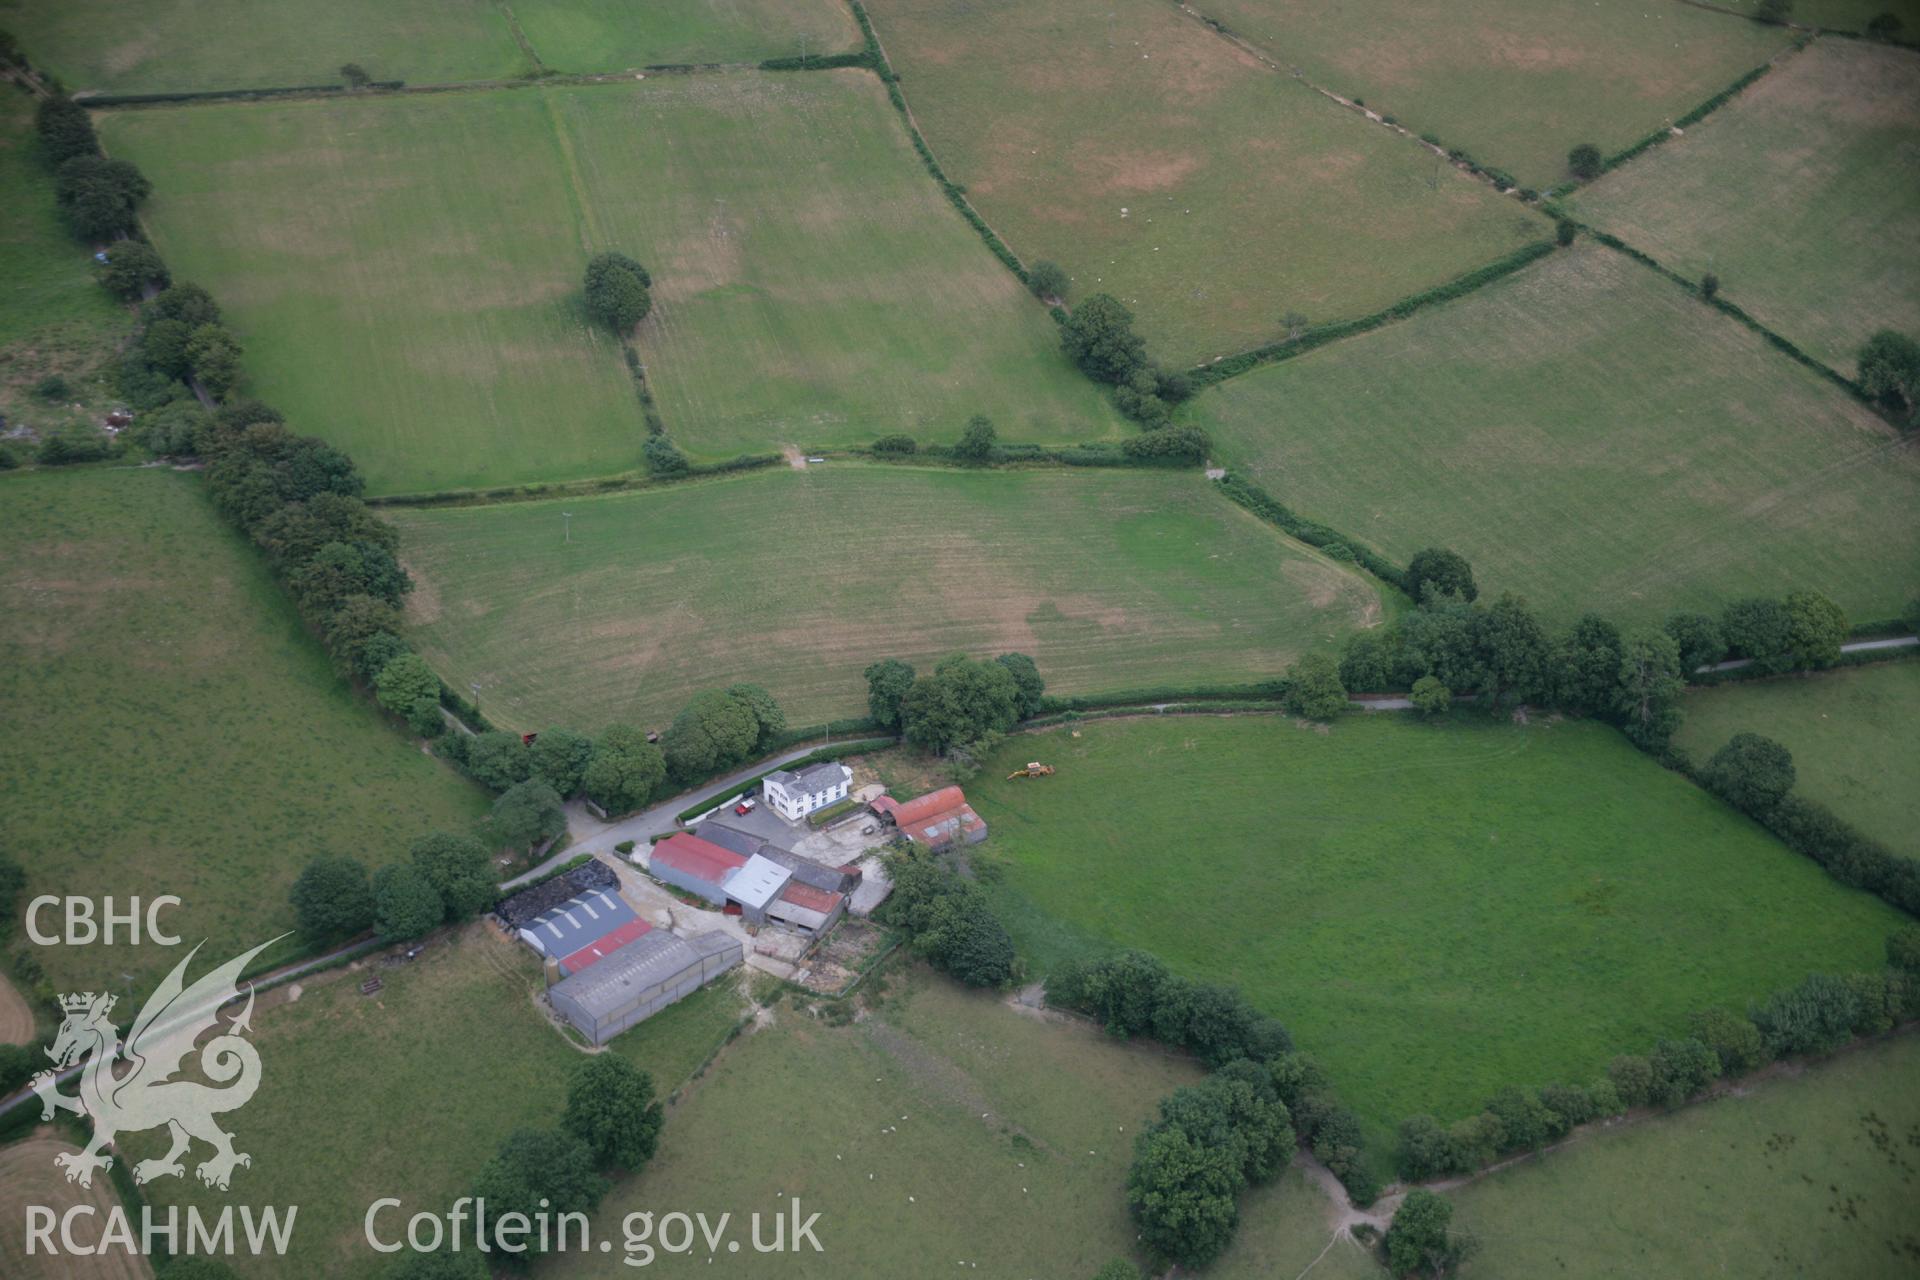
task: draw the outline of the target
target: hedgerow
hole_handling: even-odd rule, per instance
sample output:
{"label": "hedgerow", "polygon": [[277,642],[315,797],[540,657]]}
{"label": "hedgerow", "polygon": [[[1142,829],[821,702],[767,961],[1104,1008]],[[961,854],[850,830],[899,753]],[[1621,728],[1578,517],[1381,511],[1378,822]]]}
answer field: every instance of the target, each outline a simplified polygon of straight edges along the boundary
{"label": "hedgerow", "polygon": [[1190,370],[1188,376],[1198,386],[1212,385],[1269,363],[1290,359],[1337,340],[1371,331],[1433,305],[1457,299],[1517,271],[1555,251],[1556,246],[1551,240],[1530,244],[1452,280],[1400,300],[1385,309],[1361,318],[1312,327],[1299,336],[1247,351]]}

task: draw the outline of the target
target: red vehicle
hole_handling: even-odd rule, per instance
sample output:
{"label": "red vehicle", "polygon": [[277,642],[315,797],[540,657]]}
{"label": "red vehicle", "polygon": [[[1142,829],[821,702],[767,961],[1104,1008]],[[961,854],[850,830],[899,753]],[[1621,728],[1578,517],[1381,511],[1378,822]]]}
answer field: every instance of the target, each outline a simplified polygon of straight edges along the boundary
{"label": "red vehicle", "polygon": [[741,800],[736,806],[734,810],[737,815],[745,815],[752,811],[757,805],[756,801],[750,798]]}

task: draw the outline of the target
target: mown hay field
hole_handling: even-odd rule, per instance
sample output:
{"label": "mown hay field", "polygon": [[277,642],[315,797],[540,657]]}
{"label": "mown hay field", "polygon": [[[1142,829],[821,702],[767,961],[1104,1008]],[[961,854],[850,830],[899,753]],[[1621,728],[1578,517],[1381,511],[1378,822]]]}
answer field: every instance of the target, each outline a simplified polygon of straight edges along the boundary
{"label": "mown hay field", "polygon": [[1630,1274],[1654,1280],[1689,1280],[1701,1276],[1845,1276],[1855,1280],[1899,1280],[1912,1276],[1920,1247],[1913,1221],[1920,1129],[1920,1040],[1911,1034],[1870,1044],[1802,1071],[1790,1069],[1714,1100],[1614,1132],[1593,1132],[1568,1149],[1521,1163],[1448,1193],[1456,1208],[1455,1223],[1480,1239],[1471,1274],[1495,1280],[1530,1280],[1548,1274],[1578,1280]]}
{"label": "mown hay field", "polygon": [[1797,776],[1795,793],[1821,802],[1866,833],[1907,856],[1920,856],[1920,788],[1915,787],[1911,750],[1914,724],[1920,717],[1920,663],[1908,661],[1804,676],[1692,689],[1685,695],[1685,720],[1675,740],[1702,763],[1738,732],[1756,732],[1784,744],[1792,753]]}
{"label": "mown hay field", "polygon": [[1591,142],[1610,155],[1670,123],[1788,46],[1789,32],[1678,3],[1647,4],[1637,0],[1462,0],[1442,6],[1407,0],[1365,0],[1331,6],[1311,0],[1206,0],[1196,8],[1316,83],[1391,116],[1417,134],[1434,133],[1447,147],[1464,149],[1483,164],[1507,170],[1523,186],[1545,189],[1567,177],[1566,156],[1575,145]]}
{"label": "mown hay field", "polygon": [[1920,577],[1920,539],[1906,515],[1920,498],[1920,457],[1885,421],[1751,332],[1627,257],[1581,244],[1463,299],[1376,332],[1238,377],[1202,395],[1191,414],[1214,432],[1219,454],[1295,510],[1347,532],[1402,562],[1426,545],[1451,546],[1471,560],[1483,591],[1515,590],[1556,623],[1594,609],[1623,622],[1655,621],[1680,608],[1712,611],[1740,596],[1818,589],[1860,619],[1898,614]]}
{"label": "mown hay field", "polygon": [[638,5],[609,0],[524,0],[509,7],[490,0],[332,0],[321,6],[278,0],[69,0],[58,3],[0,0],[0,22],[16,34],[33,62],[59,76],[71,90],[119,94],[338,84],[343,63],[359,63],[375,80],[433,84],[519,77],[540,68],[572,73],[603,73],[663,64],[746,62],[801,53],[835,53],[857,48],[860,40],[849,10],[836,0],[650,0]]}
{"label": "mown hay field", "polygon": [[[948,1272],[1000,1276],[1086,1277],[1115,1256],[1141,1261],[1123,1193],[1134,1140],[1166,1094],[1201,1077],[1191,1060],[1113,1041],[1088,1024],[1048,1021],[1010,1007],[1001,993],[972,993],[923,970],[895,967],[887,971],[887,994],[878,1011],[851,1026],[829,1026],[792,998],[773,1006],[771,1023],[730,1047],[668,1117],[657,1156],[639,1176],[617,1185],[594,1219],[594,1234],[622,1245],[622,1218],[634,1212],[730,1213],[737,1254],[719,1244],[717,1266],[703,1243],[689,1255],[660,1253],[646,1273],[766,1277],[927,1276]],[[802,1219],[817,1211],[820,1251],[756,1254],[749,1246],[751,1213],[762,1215],[764,1239],[796,1200]],[[542,1266],[557,1278],[604,1277],[614,1270],[605,1256],[574,1252]]]}
{"label": "mown hay field", "polygon": [[[1868,894],[1844,888],[1711,796],[1642,755],[1611,727],[1573,721],[1525,727],[1464,716],[1430,723],[1397,714],[1353,714],[1326,728],[1275,716],[1114,719],[1022,736],[1001,750],[967,792],[992,832],[985,853],[1006,867],[1000,891],[1017,941],[1039,974],[1086,949],[1140,947],[1192,978],[1236,984],[1326,1065],[1342,1097],[1367,1124],[1384,1167],[1399,1120],[1422,1111],[1450,1121],[1473,1112],[1503,1086],[1591,1081],[1618,1052],[1644,1052],[1699,1007],[1744,1004],[1815,972],[1877,967],[1899,914]],[[1053,778],[1007,781],[1003,775],[1031,758],[1056,766]]]}
{"label": "mown hay field", "polygon": [[602,72],[667,63],[756,62],[769,57],[847,52],[859,48],[860,37],[849,8],[840,0],[653,0],[637,5],[624,0],[517,0],[511,10],[544,67],[570,72]]}
{"label": "mown hay field", "polygon": [[1853,376],[1859,346],[1876,329],[1920,332],[1920,185],[1913,172],[1920,149],[1920,58],[1911,51],[1829,37],[1787,59],[1728,106],[1665,145],[1580,191],[1569,203],[1576,216],[1620,237],[1690,279],[1717,274],[1722,294],[1823,362]]}
{"label": "mown hay field", "polygon": [[948,653],[1030,652],[1056,693],[1259,679],[1379,618],[1380,596],[1354,569],[1322,558],[1221,499],[1195,474],[1036,471],[988,473],[834,464],[800,473],[783,469],[629,495],[445,509],[393,509],[405,561],[419,584],[408,605],[410,638],[456,688],[480,682],[482,711],[522,732],[569,724],[590,732],[621,721],[662,728],[695,689],[748,680],[768,686],[795,725],[865,713],[864,667],[887,655],[926,667]]}
{"label": "mown hay field", "polygon": [[355,458],[372,492],[434,490],[605,474],[639,468],[646,426],[615,337],[590,323],[580,298],[582,271],[593,249],[541,89],[321,102],[259,103],[115,113],[99,121],[108,152],[134,160],[155,182],[144,220],[176,276],[209,288],[246,348],[247,390],[281,409],[295,426],[339,444]]}
{"label": "mown hay field", "polygon": [[1160,0],[1065,0],[1040,6],[1007,0],[877,0],[869,10],[914,116],[950,177],[1022,258],[1056,260],[1073,275],[1072,298],[1108,291],[1132,307],[1153,354],[1169,364],[1190,364],[1278,339],[1291,312],[1317,322],[1366,314],[1539,239],[1550,229],[1538,215],[1470,180],[1414,143],[1351,113],[1234,47]]}
{"label": "mown hay field", "polygon": [[[184,901],[163,917],[169,931],[223,959],[292,927],[286,893],[302,866],[318,854],[342,854],[376,864],[402,857],[408,840],[435,829],[462,829],[485,811],[485,793],[412,746],[346,689],[252,548],[221,525],[194,477],[164,470],[91,470],[13,475],[0,482],[0,543],[9,549],[0,578],[0,701],[18,749],[0,782],[0,843],[29,870],[28,893],[146,899],[172,893]],[[161,947],[116,945],[110,952],[90,947],[32,947],[59,991],[113,986],[140,993],[180,958]]]}
{"label": "mown hay field", "polygon": [[646,83],[118,113],[102,122],[109,149],[138,161],[156,180],[146,219],[177,275],[209,286],[247,347],[252,390],[354,455],[375,493],[437,491],[613,474],[639,469],[646,426],[618,341],[584,314],[579,278],[591,252],[617,247],[651,266],[656,306],[635,336],[668,429],[687,452],[708,459],[776,448],[861,444],[895,430],[954,440],[970,414],[989,414],[1004,438],[1060,444],[1127,431],[1101,393],[1061,354],[1056,327],[931,187],[873,76],[843,73],[649,78]]}
{"label": "mown hay field", "polygon": [[44,1208],[58,1215],[81,1209],[72,1229],[76,1242],[91,1244],[104,1232],[106,1215],[122,1205],[113,1184],[105,1175],[95,1177],[91,1186],[84,1189],[68,1181],[54,1159],[80,1149],[67,1133],[49,1126],[32,1131],[28,1136],[0,1147],[0,1269],[11,1280],[150,1280],[154,1270],[146,1258],[119,1247],[89,1255],[57,1253],[50,1256],[43,1245],[28,1254],[28,1208]]}
{"label": "mown hay field", "polygon": [[533,65],[517,45],[502,7],[489,0],[411,0],[401,5],[379,0],[333,0],[318,6],[291,0],[63,0],[59,3],[13,0],[0,4],[0,22],[16,34],[32,62],[58,76],[72,92],[164,93],[341,83],[340,66],[358,62],[374,79],[434,83],[519,75]]}
{"label": "mown hay field", "polygon": [[790,444],[808,449],[862,444],[894,431],[951,443],[973,413],[988,415],[1004,439],[1058,444],[1132,433],[1103,396],[1062,354],[1057,326],[941,196],[928,177],[876,77],[861,70],[822,73],[669,78],[632,90],[586,89],[552,96],[595,243],[628,247],[653,270],[655,308],[637,333],[650,381],[670,432],[693,455],[723,457]]}

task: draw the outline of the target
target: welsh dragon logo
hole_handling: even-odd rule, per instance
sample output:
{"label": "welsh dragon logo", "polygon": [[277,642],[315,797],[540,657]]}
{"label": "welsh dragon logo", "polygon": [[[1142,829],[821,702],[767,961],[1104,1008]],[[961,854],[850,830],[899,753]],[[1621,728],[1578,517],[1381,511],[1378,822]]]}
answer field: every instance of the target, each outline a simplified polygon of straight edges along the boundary
{"label": "welsh dragon logo", "polygon": [[[178,1079],[203,1032],[223,1027],[218,1010],[241,994],[237,984],[244,967],[277,938],[242,954],[187,986],[182,977],[200,946],[194,947],[147,999],[123,1044],[110,1016],[117,997],[89,992],[64,995],[60,1003],[65,1016],[48,1054],[55,1066],[36,1075],[30,1085],[43,1103],[42,1120],[63,1109],[92,1118],[92,1138],[84,1150],[55,1157],[69,1181],[90,1187],[94,1171],[112,1168],[113,1156],[105,1152],[119,1134],[166,1126],[172,1146],[162,1158],[138,1161],[133,1170],[137,1183],[185,1173],[181,1161],[195,1138],[213,1147],[214,1153],[195,1170],[206,1185],[225,1191],[236,1167],[251,1165],[251,1156],[238,1151],[214,1117],[241,1107],[255,1094],[262,1073],[258,1053],[248,1040],[254,990],[247,984],[244,1008],[199,1050],[198,1070],[212,1085],[193,1079]],[[81,1061],[77,1096],[58,1092],[59,1075]]]}

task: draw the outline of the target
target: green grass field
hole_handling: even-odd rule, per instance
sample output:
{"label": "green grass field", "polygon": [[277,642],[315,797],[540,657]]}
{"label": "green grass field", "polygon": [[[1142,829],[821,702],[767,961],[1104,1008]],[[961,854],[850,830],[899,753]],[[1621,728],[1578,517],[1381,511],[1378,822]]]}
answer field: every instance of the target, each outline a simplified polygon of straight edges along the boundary
{"label": "green grass field", "polygon": [[[1890,13],[1901,21],[1900,38],[1911,42],[1920,32],[1920,0],[1796,0],[1791,9],[1791,20],[1804,26],[1817,26],[1862,34],[1873,18]],[[1717,7],[1748,13],[1758,11],[1758,0],[1713,0]]]}
{"label": "green grass field", "polygon": [[[1186,1060],[1112,1042],[1085,1025],[1043,1022],[1014,1012],[997,995],[969,993],[924,973],[894,971],[895,992],[878,1015],[844,1028],[824,1026],[788,1001],[776,1007],[774,1024],[731,1047],[669,1117],[658,1156],[640,1176],[616,1186],[595,1221],[596,1232],[620,1240],[621,1217],[635,1211],[733,1212],[735,1231],[746,1240],[748,1213],[781,1213],[791,1198],[822,1216],[816,1231],[825,1251],[759,1256],[747,1249],[718,1259],[730,1275],[805,1277],[922,1276],[963,1269],[999,1276],[1087,1277],[1112,1257],[1130,1255],[1135,1233],[1125,1213],[1124,1186],[1134,1135],[1151,1119],[1160,1097],[1200,1075]],[[613,1270],[605,1258],[573,1254],[542,1268],[558,1277],[607,1276]],[[695,1254],[658,1256],[647,1272],[711,1275],[704,1245]]]}
{"label": "green grass field", "polygon": [[[411,966],[378,969],[385,987],[371,999],[358,993],[366,968],[323,976],[289,1004],[280,992],[263,999],[254,1037],[264,1067],[259,1095],[229,1120],[238,1148],[254,1155],[253,1165],[237,1172],[230,1193],[207,1190],[194,1177],[158,1180],[147,1189],[158,1206],[195,1204],[211,1215],[226,1203],[300,1206],[293,1247],[284,1258],[246,1258],[243,1274],[250,1277],[380,1276],[391,1266],[364,1243],[360,1224],[373,1199],[399,1196],[408,1207],[380,1224],[403,1231],[405,1215],[420,1209],[442,1211],[467,1188],[500,1141],[515,1128],[554,1124],[564,1107],[566,1073],[585,1057],[548,1023],[534,1003],[542,978],[531,953],[476,924],[450,945],[441,937]],[[617,1038],[612,1048],[651,1073],[662,1096],[681,1085],[726,1036],[745,1008],[736,982],[722,980]],[[136,1160],[164,1149],[163,1133],[136,1138],[128,1154]]]}
{"label": "green grass field", "polygon": [[[858,48],[860,38],[849,9],[834,0],[650,0],[639,6],[608,0],[521,0],[509,7],[486,0],[410,0],[402,6],[373,0],[340,0],[318,8],[279,0],[70,0],[59,5],[0,0],[0,23],[15,32],[33,62],[55,73],[74,91],[145,93],[340,83],[339,66],[356,61],[376,79],[431,84],[517,77],[539,66],[567,73],[603,73],[663,64],[747,62],[800,53],[836,53]],[[526,48],[514,34],[516,19]]]}
{"label": "green grass field", "polygon": [[[33,100],[10,90],[0,96],[0,279],[7,280],[8,302],[0,311],[0,413],[10,426],[28,426],[43,434],[77,420],[97,420],[111,391],[100,371],[130,326],[129,315],[94,282],[87,248],[72,238],[55,213],[52,177],[37,155],[32,129]],[[74,393],[53,404],[34,394],[35,383],[51,372],[66,378]],[[69,406],[77,400],[90,412],[76,415]]]}
{"label": "green grass field", "polygon": [[1073,275],[1073,297],[1110,292],[1132,307],[1154,355],[1171,364],[1188,364],[1276,340],[1290,311],[1318,322],[1366,314],[1539,238],[1548,230],[1541,218],[1458,173],[1409,140],[1369,123],[1256,61],[1158,0],[1065,0],[1040,6],[1005,0],[876,0],[869,10],[917,121],[952,179],[1023,259],[1055,259]]}
{"label": "green grass field", "polygon": [[638,84],[118,113],[103,122],[109,147],[138,161],[157,183],[147,222],[178,275],[207,284],[246,343],[254,391],[356,456],[374,492],[412,492],[578,478],[636,470],[646,427],[616,340],[586,320],[578,280],[590,252],[615,246],[651,264],[657,303],[637,335],[667,427],[694,456],[859,443],[902,429],[950,441],[973,412],[993,416],[1004,438],[1061,443],[1126,431],[1098,389],[1065,361],[1053,323],[937,196],[871,75],[847,73],[657,78]]}
{"label": "green grass field", "polygon": [[136,160],[156,184],[144,217],[175,275],[209,287],[245,346],[249,389],[286,412],[296,427],[327,437],[353,454],[373,492],[429,490],[604,474],[638,468],[646,428],[615,338],[589,323],[580,300],[580,277],[594,245],[569,182],[567,161],[542,90],[332,102],[260,103],[112,114],[100,123],[109,152]]}
{"label": "green grass field", "polygon": [[1757,732],[1783,743],[1792,752],[1797,773],[1796,793],[1820,801],[1866,833],[1909,856],[1920,856],[1920,789],[1914,788],[1910,751],[1914,721],[1920,714],[1920,663],[1900,662],[1809,676],[1692,689],[1685,697],[1685,721],[1675,741],[1703,762],[1739,731]]}
{"label": "green grass field", "polygon": [[[485,794],[413,747],[350,696],[252,549],[221,525],[193,477],[161,470],[92,470],[13,475],[0,482],[0,543],[9,549],[0,578],[0,697],[17,749],[0,785],[0,842],[29,870],[29,894],[179,896],[184,904],[165,917],[171,931],[225,958],[292,926],[286,891],[299,870],[316,853],[347,854],[375,864],[400,856],[408,839],[435,829],[459,829],[485,811]],[[59,990],[79,989],[111,979],[141,990],[180,957],[148,945],[115,948],[110,962],[92,948],[34,948]]]}
{"label": "green grass field", "polygon": [[0,0],[0,24],[15,33],[32,63],[53,72],[74,92],[145,93],[341,83],[338,70],[345,62],[359,62],[375,79],[430,83],[513,76],[531,68],[498,4],[488,0],[409,0],[403,5],[374,0],[333,0],[317,7],[288,0],[64,0],[56,5],[27,0]]}
{"label": "green grass field", "polygon": [[1731,104],[1675,140],[1579,192],[1570,203],[1575,215],[1622,238],[1693,280],[1710,271],[1720,277],[1722,294],[1826,363],[1852,376],[1860,344],[1877,328],[1920,332],[1920,186],[1912,178],[1913,155],[1920,153],[1920,57],[1909,51],[1844,39],[1825,39],[1787,60]]}
{"label": "green grass field", "polygon": [[73,238],[55,212],[52,175],[40,159],[33,133],[34,99],[10,89],[0,96],[0,276],[7,280],[8,306],[0,312],[0,360],[12,361],[20,343],[55,325],[96,331],[116,327],[125,314],[94,281],[88,248]]}
{"label": "green grass field", "polygon": [[654,273],[655,310],[638,332],[650,379],[670,431],[689,452],[714,458],[767,450],[783,442],[808,448],[863,444],[895,430],[950,443],[975,412],[990,416],[1005,439],[1059,443],[1131,433],[1100,392],[1061,353],[1057,326],[941,197],[923,169],[875,76],[849,70],[828,73],[671,78],[634,91],[597,89],[554,94],[595,243],[633,247]]}
{"label": "green grass field", "polygon": [[1912,1211],[1920,1185],[1920,1042],[1910,1033],[1701,1105],[1615,1133],[1593,1134],[1566,1150],[1516,1166],[1450,1193],[1457,1224],[1481,1240],[1469,1274],[1496,1280],[1638,1276],[1653,1280],[1691,1280],[1703,1276],[1845,1276],[1853,1280],[1896,1280],[1913,1276],[1920,1249]]}
{"label": "green grass field", "polygon": [[1896,614],[1920,579],[1920,538],[1904,515],[1920,496],[1920,460],[1885,422],[1739,325],[1631,260],[1596,246],[1577,246],[1466,298],[1373,333],[1232,380],[1205,394],[1189,412],[1214,433],[1218,454],[1298,511],[1371,543],[1400,562],[1427,545],[1453,546],[1473,563],[1482,592],[1518,591],[1556,622],[1593,608],[1624,622],[1654,621],[1679,608],[1711,611],[1739,596],[1807,588],[1823,591],[1858,618]]}
{"label": "green grass field", "polygon": [[[1146,949],[1189,977],[1237,984],[1326,1064],[1340,1092],[1390,1153],[1390,1129],[1411,1112],[1457,1119],[1505,1085],[1588,1081],[1618,1052],[1643,1051],[1697,1008],[1760,997],[1813,971],[1877,966],[1898,914],[1868,895],[1843,888],[1699,789],[1647,759],[1610,728],[1576,721],[1524,728],[1463,719],[1433,723],[1385,715],[1346,717],[1326,731],[1276,716],[1098,721],[1016,738],[967,790],[991,830],[987,851],[1006,865],[1001,896],[1030,904],[1007,915],[1023,951],[1040,973],[1092,942]],[[1007,770],[1037,758],[1060,770],[1046,781],[1003,780]]]}
{"label": "green grass field", "polygon": [[837,0],[653,0],[639,6],[619,0],[517,0],[512,11],[544,66],[564,71],[599,72],[664,63],[757,62],[770,56],[849,52],[859,47],[860,37],[849,8]]}
{"label": "green grass field", "polygon": [[1467,0],[1442,6],[1399,0],[1368,0],[1331,6],[1308,0],[1207,0],[1196,7],[1309,79],[1397,119],[1416,134],[1433,132],[1446,144],[1511,173],[1521,185],[1546,189],[1568,176],[1564,165],[1570,148],[1589,141],[1611,155],[1690,110],[1789,45],[1788,32],[1680,4],[1644,4],[1634,0]]}
{"label": "green grass field", "polygon": [[802,473],[780,470],[632,495],[391,513],[418,586],[409,603],[411,638],[456,688],[479,680],[487,716],[522,731],[569,723],[593,732],[617,720],[663,727],[694,690],[748,679],[772,689],[794,725],[865,713],[864,667],[890,654],[926,666],[949,652],[1031,652],[1054,692],[1078,692],[1257,678],[1379,616],[1378,593],[1353,570],[1320,558],[1212,494],[1193,473],[965,472],[836,464]]}

